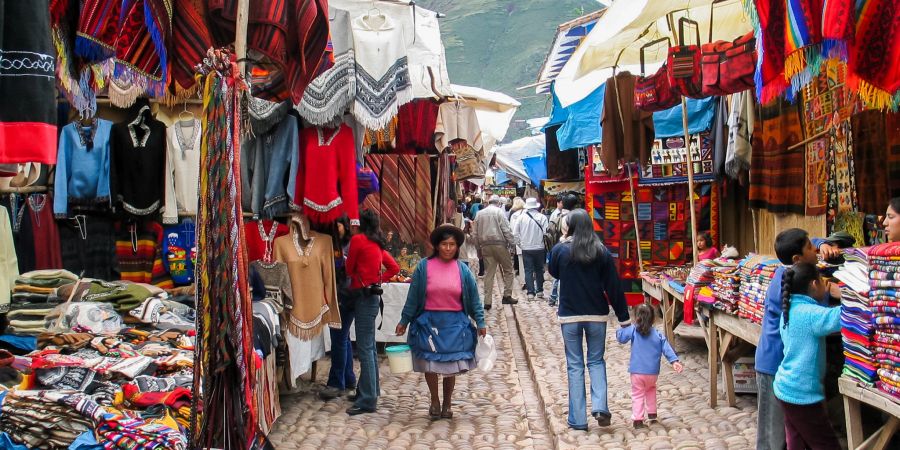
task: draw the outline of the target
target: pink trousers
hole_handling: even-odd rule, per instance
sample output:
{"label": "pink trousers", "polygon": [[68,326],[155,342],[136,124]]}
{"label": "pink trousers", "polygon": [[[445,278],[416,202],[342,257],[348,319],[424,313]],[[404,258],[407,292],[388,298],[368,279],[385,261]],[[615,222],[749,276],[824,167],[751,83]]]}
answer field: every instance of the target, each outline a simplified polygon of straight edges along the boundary
{"label": "pink trousers", "polygon": [[645,419],[645,414],[657,414],[657,396],[656,387],[658,375],[635,374],[631,374],[632,410],[632,420],[637,421]]}

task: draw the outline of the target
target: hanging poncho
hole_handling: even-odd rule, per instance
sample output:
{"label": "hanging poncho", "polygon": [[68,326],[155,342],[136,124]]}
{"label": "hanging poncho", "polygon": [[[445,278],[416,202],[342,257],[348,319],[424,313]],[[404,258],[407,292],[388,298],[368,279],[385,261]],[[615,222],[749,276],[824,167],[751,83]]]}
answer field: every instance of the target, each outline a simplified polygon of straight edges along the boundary
{"label": "hanging poncho", "polygon": [[356,119],[368,129],[377,130],[384,129],[397,114],[400,106],[413,100],[413,92],[409,73],[407,51],[402,27],[396,25],[390,17],[383,15],[373,16],[365,15],[352,20],[352,31],[357,63],[357,92],[352,111]]}
{"label": "hanging poncho", "polygon": [[350,24],[350,15],[346,10],[330,9],[330,26],[331,46],[334,59],[334,65],[311,82],[307,88],[297,108],[301,116],[312,124],[319,126],[324,125],[341,116],[356,95],[356,63]]}

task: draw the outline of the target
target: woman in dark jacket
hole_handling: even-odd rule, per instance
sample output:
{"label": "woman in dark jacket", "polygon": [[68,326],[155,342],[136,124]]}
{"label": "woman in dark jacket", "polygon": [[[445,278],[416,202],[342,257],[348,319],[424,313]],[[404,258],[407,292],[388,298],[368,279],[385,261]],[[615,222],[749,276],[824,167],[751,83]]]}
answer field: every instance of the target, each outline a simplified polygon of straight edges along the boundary
{"label": "woman in dark jacket", "polygon": [[[406,333],[408,324],[412,323],[408,340],[412,350],[414,370],[425,374],[431,397],[429,412],[431,419],[452,418],[452,395],[455,385],[456,376],[476,367],[474,355],[477,337],[470,318],[476,322],[478,335],[486,335],[483,307],[475,278],[466,264],[459,261],[459,250],[466,238],[461,229],[451,225],[441,225],[432,232],[430,240],[434,250],[432,255],[418,264],[412,277],[412,282],[396,333],[399,337]],[[438,377],[443,375],[443,405],[438,394]]]}
{"label": "woman in dark jacket", "polygon": [[567,215],[568,230],[565,239],[553,248],[550,258],[549,271],[553,277],[560,280],[559,303],[558,315],[564,342],[567,364],[569,399],[568,426],[573,429],[587,430],[586,403],[586,392],[584,380],[585,364],[583,346],[587,340],[587,366],[590,372],[592,407],[592,414],[600,426],[610,426],[611,416],[608,408],[606,367],[604,357],[607,322],[611,304],[622,327],[630,324],[628,308],[613,258],[594,232],[591,218],[584,209],[575,209]]}
{"label": "woman in dark jacket", "polygon": [[349,415],[354,415],[375,412],[379,390],[378,365],[375,343],[375,321],[379,311],[380,300],[380,284],[387,281],[399,272],[399,267],[393,258],[385,249],[385,240],[380,228],[380,218],[374,211],[366,210],[361,213],[359,233],[351,238],[346,265],[347,276],[350,280],[350,288],[355,299],[357,355],[360,362],[360,374],[357,386],[357,397],[353,407],[346,410]]}
{"label": "woman in dark jacket", "polygon": [[347,391],[355,389],[356,385],[356,379],[353,366],[353,355],[352,346],[349,338],[350,328],[354,321],[354,302],[350,292],[350,281],[346,273],[346,263],[351,235],[350,220],[345,214],[335,223],[336,243],[337,248],[335,252],[336,278],[338,286],[338,303],[341,316],[341,330],[330,329],[331,345],[331,366],[326,388],[319,392],[320,398],[327,401],[338,397]]}

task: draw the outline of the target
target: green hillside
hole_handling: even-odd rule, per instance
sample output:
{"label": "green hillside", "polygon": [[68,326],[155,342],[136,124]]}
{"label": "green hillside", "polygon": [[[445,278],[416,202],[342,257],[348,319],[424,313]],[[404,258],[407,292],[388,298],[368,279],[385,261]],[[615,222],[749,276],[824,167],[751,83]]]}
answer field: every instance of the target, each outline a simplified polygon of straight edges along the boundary
{"label": "green hillside", "polygon": [[[545,57],[551,46],[558,25],[597,10],[600,6],[595,0],[418,0],[417,5],[445,14],[440,23],[442,35],[446,49],[450,78],[453,83],[480,87],[505,93],[518,99],[522,104],[515,119],[525,119],[549,115],[550,102],[547,95],[536,96],[533,89],[516,91],[517,87],[534,83]],[[519,129],[514,123],[506,140],[524,135],[525,131]]]}

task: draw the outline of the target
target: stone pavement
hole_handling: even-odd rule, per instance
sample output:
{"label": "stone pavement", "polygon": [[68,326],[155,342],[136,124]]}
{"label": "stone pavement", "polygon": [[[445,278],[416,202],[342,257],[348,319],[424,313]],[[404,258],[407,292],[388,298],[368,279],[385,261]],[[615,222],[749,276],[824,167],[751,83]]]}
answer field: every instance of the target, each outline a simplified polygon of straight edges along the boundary
{"label": "stone pavement", "polygon": [[283,413],[269,436],[277,449],[525,449],[572,448],[595,449],[750,449],[755,442],[756,418],[755,396],[738,396],[737,408],[721,406],[715,410],[708,408],[706,348],[698,329],[681,326],[674,345],[686,367],[682,374],[676,374],[665,364],[659,383],[659,422],[641,430],[633,430],[630,419],[630,383],[627,371],[629,348],[615,343],[614,324],[608,332],[606,353],[612,426],[602,429],[590,421],[588,432],[571,430],[566,426],[567,386],[563,346],[555,311],[544,302],[521,300],[517,306],[502,306],[497,297],[494,309],[487,312],[488,329],[498,346],[498,362],[491,373],[476,371],[458,378],[454,400],[455,419],[431,422],[426,415],[430,397],[422,374],[391,375],[385,358],[381,357],[381,396],[377,413],[350,417],[343,412],[351,403],[341,399],[323,403],[316,395],[327,377],[328,360],[320,361],[316,383],[306,383],[300,393],[281,396]]}

